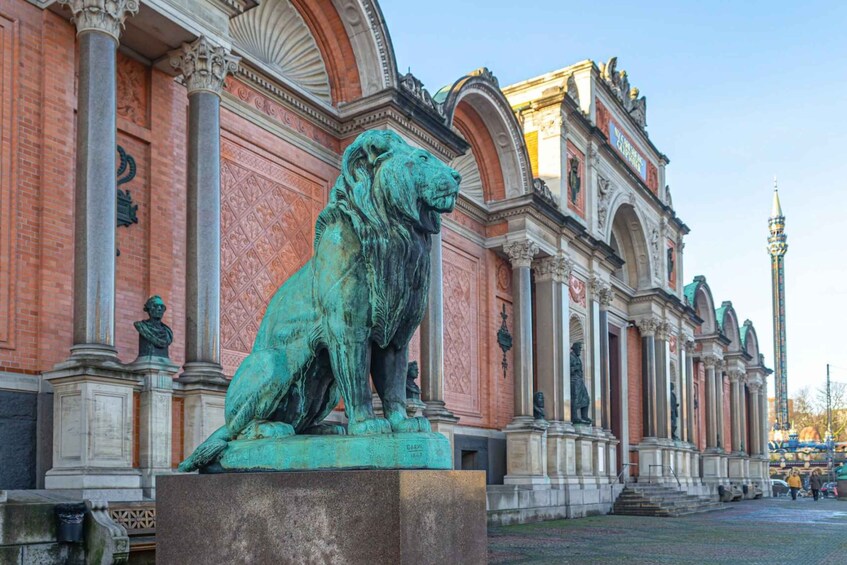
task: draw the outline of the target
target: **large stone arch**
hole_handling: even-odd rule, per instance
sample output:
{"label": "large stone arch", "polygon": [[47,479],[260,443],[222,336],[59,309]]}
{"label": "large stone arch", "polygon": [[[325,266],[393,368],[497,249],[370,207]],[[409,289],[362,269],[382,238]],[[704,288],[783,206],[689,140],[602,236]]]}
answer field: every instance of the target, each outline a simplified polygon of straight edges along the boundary
{"label": "large stone arch", "polygon": [[646,289],[652,287],[651,268],[651,258],[643,220],[635,207],[629,202],[620,201],[612,218],[606,240],[624,261],[624,265],[615,273],[623,282],[636,289]]}
{"label": "large stone arch", "polygon": [[700,275],[695,277],[693,282],[684,287],[684,294],[689,303],[696,313],[698,317],[702,320],[702,324],[698,328],[695,333],[708,335],[717,332],[717,323],[715,313],[715,309],[713,296],[704,276]]}
{"label": "large stone arch", "polygon": [[740,334],[742,350],[749,356],[753,364],[757,364],[759,361],[759,357],[760,351],[756,332],[752,322],[749,319],[744,321]]}
{"label": "large stone arch", "polygon": [[731,341],[728,347],[728,352],[741,352],[742,348],[740,334],[740,330],[737,315],[732,305],[731,301],[724,301],[716,311],[716,318],[721,333]]}
{"label": "large stone arch", "polygon": [[393,50],[379,7],[371,0],[264,0],[258,6],[232,19],[229,27],[234,50],[252,64],[285,82],[294,89],[327,104],[337,105],[355,100],[396,84],[396,67]]}
{"label": "large stone arch", "polygon": [[448,123],[457,130],[471,146],[471,152],[483,186],[484,199],[488,201],[518,196],[532,192],[532,182],[528,156],[521,128],[508,102],[500,89],[496,78],[486,69],[481,69],[461,78],[451,85],[441,89],[434,98],[437,103],[441,104]]}

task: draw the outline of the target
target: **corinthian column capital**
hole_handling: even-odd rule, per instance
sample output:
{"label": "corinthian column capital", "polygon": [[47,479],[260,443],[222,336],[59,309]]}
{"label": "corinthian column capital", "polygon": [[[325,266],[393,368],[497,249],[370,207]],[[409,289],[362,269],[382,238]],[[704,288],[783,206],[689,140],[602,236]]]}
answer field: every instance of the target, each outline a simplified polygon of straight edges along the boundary
{"label": "corinthian column capital", "polygon": [[539,248],[537,244],[529,240],[522,240],[506,243],[503,247],[504,252],[508,255],[510,261],[513,267],[530,267],[534,256],[539,252]]}
{"label": "corinthian column capital", "polygon": [[77,29],[78,34],[88,31],[93,31],[106,33],[118,41],[125,19],[130,16],[135,15],[139,10],[140,0],[58,0],[58,4],[67,6],[73,14],[72,19]]}
{"label": "corinthian column capital", "polygon": [[707,368],[715,369],[718,365],[720,361],[718,357],[711,355],[706,355],[701,358],[706,367]]}
{"label": "corinthian column capital", "polygon": [[554,257],[546,257],[538,260],[533,263],[536,272],[536,276],[538,280],[552,279],[553,281],[567,284],[573,267],[573,261],[561,254]]}
{"label": "corinthian column capital", "polygon": [[661,322],[654,318],[644,318],[636,322],[639,331],[643,337],[652,336],[654,337]]}
{"label": "corinthian column capital", "polygon": [[204,91],[219,95],[222,90],[224,81],[228,73],[233,73],[237,70],[240,58],[232,54],[224,47],[213,44],[202,35],[192,43],[185,43],[179,48],[170,53],[170,65],[183,75],[189,95]]}
{"label": "corinthian column capital", "polygon": [[611,284],[594,275],[590,281],[590,286],[592,293],[601,306],[607,307],[612,303],[614,296],[612,289]]}

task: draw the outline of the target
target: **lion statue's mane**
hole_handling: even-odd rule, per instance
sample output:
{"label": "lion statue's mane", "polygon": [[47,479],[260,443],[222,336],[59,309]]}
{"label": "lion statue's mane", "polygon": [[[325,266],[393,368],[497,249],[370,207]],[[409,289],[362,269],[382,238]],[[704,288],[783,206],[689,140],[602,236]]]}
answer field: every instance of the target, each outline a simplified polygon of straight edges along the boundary
{"label": "lion statue's mane", "polygon": [[[458,193],[459,175],[425,151],[408,146],[397,134],[387,131],[368,131],[358,137],[345,151],[339,176],[316,223],[313,258],[283,284],[271,300],[255,340],[253,350],[238,369],[227,392],[225,411],[226,422],[179,465],[182,472],[202,468],[217,461],[231,440],[283,437],[296,433],[337,433],[370,434],[397,431],[429,431],[429,424],[424,419],[405,417],[405,390],[408,343],[423,318],[430,281],[430,251],[433,234],[440,232],[440,214],[451,211]],[[348,420],[347,430],[320,423],[338,403],[343,397]],[[386,419],[374,417],[368,380],[369,371],[383,403]]]}

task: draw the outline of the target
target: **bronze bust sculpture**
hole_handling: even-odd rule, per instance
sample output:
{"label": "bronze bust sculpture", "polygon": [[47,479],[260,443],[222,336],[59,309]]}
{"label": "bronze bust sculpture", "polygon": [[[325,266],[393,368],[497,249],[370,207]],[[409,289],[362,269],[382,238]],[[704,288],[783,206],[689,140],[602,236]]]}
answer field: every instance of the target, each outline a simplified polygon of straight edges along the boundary
{"label": "bronze bust sculpture", "polygon": [[139,333],[139,357],[152,356],[169,358],[168,348],[173,341],[173,331],[161,321],[166,310],[166,306],[160,296],[154,295],[147,300],[144,306],[144,310],[148,315],[148,319],[134,322],[134,327]]}

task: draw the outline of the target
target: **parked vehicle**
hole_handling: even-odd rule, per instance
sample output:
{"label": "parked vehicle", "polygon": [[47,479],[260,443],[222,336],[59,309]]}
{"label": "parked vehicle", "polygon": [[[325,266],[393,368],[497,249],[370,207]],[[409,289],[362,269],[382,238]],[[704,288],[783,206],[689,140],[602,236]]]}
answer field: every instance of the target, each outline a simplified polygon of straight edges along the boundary
{"label": "parked vehicle", "polygon": [[838,494],[837,487],[837,482],[827,482],[822,486],[821,491],[821,495],[825,498],[837,498]]}
{"label": "parked vehicle", "polygon": [[787,482],[779,479],[771,479],[771,483],[772,493],[774,497],[787,496],[790,491]]}

